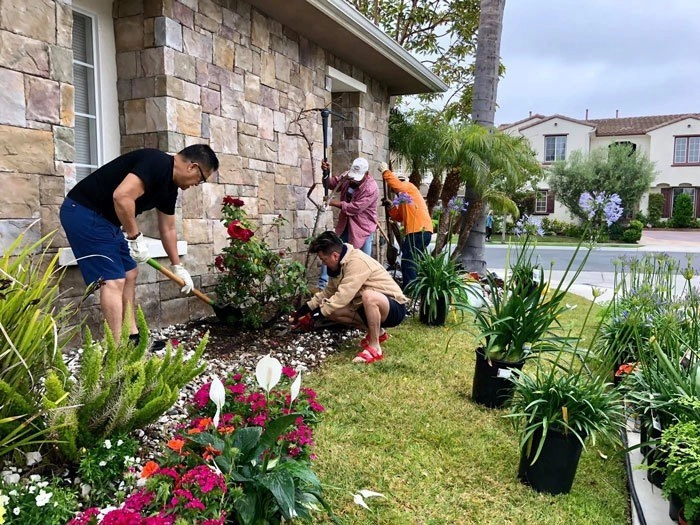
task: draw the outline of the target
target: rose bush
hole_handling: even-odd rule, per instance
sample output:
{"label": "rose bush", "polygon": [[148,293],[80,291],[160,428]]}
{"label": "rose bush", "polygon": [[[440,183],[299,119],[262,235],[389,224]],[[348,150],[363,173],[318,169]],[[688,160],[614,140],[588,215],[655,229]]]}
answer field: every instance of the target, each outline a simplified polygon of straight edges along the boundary
{"label": "rose bush", "polygon": [[[285,251],[273,250],[264,240],[265,235],[257,235],[247,217],[242,199],[226,195],[222,203],[222,221],[227,230],[230,242],[215,259],[213,266],[220,273],[216,288],[218,303],[229,305],[238,311],[240,317],[237,321],[248,327],[256,328],[274,320],[281,314],[293,311],[296,300],[308,292],[303,265],[287,256]],[[286,222],[280,214],[272,223],[271,228],[276,228]]]}

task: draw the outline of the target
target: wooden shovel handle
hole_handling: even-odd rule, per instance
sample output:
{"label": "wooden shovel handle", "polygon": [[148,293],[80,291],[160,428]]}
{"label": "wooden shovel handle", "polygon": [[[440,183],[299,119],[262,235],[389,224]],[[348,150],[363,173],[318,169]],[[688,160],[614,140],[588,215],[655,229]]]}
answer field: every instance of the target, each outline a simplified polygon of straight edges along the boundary
{"label": "wooden shovel handle", "polygon": [[[158,262],[153,259],[150,259],[146,262],[151,266],[176,283],[181,287],[185,284],[183,280],[178,276],[168,269],[159,264]],[[192,293],[207,304],[212,305],[214,304],[213,300],[205,294],[199,290],[193,287]]]}

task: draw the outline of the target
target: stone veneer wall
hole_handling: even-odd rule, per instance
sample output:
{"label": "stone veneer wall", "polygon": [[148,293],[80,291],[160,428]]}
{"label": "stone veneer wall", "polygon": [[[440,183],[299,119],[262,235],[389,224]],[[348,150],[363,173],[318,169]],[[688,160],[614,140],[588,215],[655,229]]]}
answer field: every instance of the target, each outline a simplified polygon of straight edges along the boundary
{"label": "stone veneer wall", "polygon": [[[291,122],[305,109],[326,107],[333,102],[333,109],[350,117],[345,121],[333,120],[333,172],[344,170],[355,156],[367,157],[377,180],[376,163],[387,159],[389,99],[385,87],[244,2],[233,0],[118,0],[113,3],[121,141],[122,152],[142,147],[156,147],[173,154],[191,143],[208,142],[222,161],[218,179],[182,193],[178,209],[180,237],[188,242],[188,254],[182,259],[200,289],[211,290],[217,276],[208,266],[227,240],[220,221],[220,202],[226,194],[244,198],[249,216],[259,222],[270,246],[289,249],[301,258],[318,212],[305,196],[313,181],[309,153],[303,140],[289,134]],[[74,177],[72,56],[71,43],[72,21],[70,5],[59,1],[42,1],[2,0],[0,10],[0,172],[12,189],[0,195],[0,233],[40,216],[42,233],[58,227],[58,208],[65,194],[64,179]],[[182,298],[176,286],[143,264],[136,295],[152,327],[211,315],[211,309],[195,297]],[[326,65],[330,65],[367,84],[369,93],[332,94],[326,88]],[[320,178],[322,135],[320,115],[311,114],[303,127],[313,141],[316,176]],[[78,300],[84,287],[77,268],[71,267],[64,281],[68,300]],[[100,321],[96,298],[89,298],[82,307],[91,327]],[[268,231],[270,223],[279,213],[290,222],[278,230]],[[142,220],[148,233],[155,229],[153,217]],[[67,245],[60,233],[54,245]],[[317,201],[323,196],[320,186],[316,190]],[[332,227],[330,214],[326,214],[327,227]]]}

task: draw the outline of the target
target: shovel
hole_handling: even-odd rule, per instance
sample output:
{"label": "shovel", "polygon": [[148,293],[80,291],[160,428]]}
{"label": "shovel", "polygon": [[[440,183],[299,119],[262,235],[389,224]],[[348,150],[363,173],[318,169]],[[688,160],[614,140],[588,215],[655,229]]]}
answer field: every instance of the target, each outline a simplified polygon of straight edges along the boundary
{"label": "shovel", "polygon": [[[223,305],[217,304],[207,295],[197,289],[193,288],[192,293],[201,300],[212,307],[218,319],[228,324],[239,322],[242,316],[240,309],[234,307],[230,305]],[[184,286],[184,281],[168,269],[164,267],[155,260],[150,258],[147,263],[180,286]]]}

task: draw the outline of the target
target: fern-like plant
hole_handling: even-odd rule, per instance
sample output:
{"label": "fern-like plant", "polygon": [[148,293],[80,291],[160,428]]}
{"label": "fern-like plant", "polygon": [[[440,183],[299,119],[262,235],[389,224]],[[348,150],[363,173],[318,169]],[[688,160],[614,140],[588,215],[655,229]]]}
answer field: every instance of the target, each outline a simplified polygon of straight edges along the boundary
{"label": "fern-like plant", "polygon": [[180,346],[175,350],[169,342],[163,357],[146,354],[148,330],[143,312],[139,307],[137,315],[141,343],[135,345],[129,341],[127,328],[122,329],[119,340],[115,340],[106,326],[104,340],[100,342],[93,341],[91,332],[87,329],[81,362],[75,378],[65,382],[56,374],[50,374],[46,381],[45,407],[53,409],[51,415],[52,424],[60,426],[56,433],[61,454],[71,461],[77,461],[80,447],[90,447],[104,439],[117,434],[125,434],[154,422],[174,404],[178,397],[180,389],[203,371],[206,366],[200,361],[208,340],[208,333],[203,337],[190,358],[185,360],[184,349]]}

